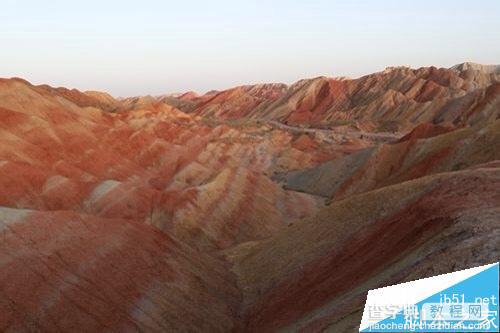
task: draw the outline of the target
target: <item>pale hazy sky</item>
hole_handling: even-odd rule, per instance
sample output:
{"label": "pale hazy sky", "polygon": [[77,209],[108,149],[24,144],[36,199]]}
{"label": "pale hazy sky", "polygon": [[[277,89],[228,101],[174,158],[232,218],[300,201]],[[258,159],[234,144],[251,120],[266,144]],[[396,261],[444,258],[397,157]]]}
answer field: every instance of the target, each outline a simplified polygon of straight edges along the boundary
{"label": "pale hazy sky", "polygon": [[107,91],[116,96],[165,93],[192,90],[203,92],[210,89],[221,89],[240,84],[263,82],[292,82],[302,78],[321,75],[354,77],[380,70],[391,65],[408,65],[414,67],[433,65],[447,67],[459,62],[500,63],[500,0],[382,0],[301,0],[205,1],[197,0],[158,1],[150,0],[134,1],[2,0],[0,4],[0,77],[20,76],[36,83]]}

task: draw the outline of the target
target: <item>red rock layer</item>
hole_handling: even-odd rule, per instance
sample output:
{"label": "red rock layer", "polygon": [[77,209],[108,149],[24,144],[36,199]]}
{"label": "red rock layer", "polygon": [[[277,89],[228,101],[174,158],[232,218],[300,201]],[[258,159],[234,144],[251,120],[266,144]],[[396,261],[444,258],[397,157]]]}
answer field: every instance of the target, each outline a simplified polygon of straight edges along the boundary
{"label": "red rock layer", "polygon": [[233,119],[274,120],[293,125],[305,125],[317,127],[334,127],[347,124],[362,129],[369,123],[379,132],[392,131],[409,131],[421,122],[461,125],[474,123],[477,118],[498,117],[498,93],[496,93],[496,110],[483,109],[478,115],[476,106],[491,98],[491,89],[487,92],[488,87],[498,85],[500,74],[489,67],[464,65],[448,69],[431,67],[416,69],[403,67],[389,68],[382,72],[369,75],[356,79],[341,78],[337,79],[322,77],[300,81],[288,87],[274,84],[238,87],[220,92],[214,96],[190,101],[189,106],[170,98],[170,102],[203,117],[222,119]]}
{"label": "red rock layer", "polygon": [[0,160],[4,161],[0,167],[1,180],[0,205],[41,210],[73,210],[103,217],[124,218],[147,222],[186,238],[195,232],[199,235],[197,246],[225,247],[237,242],[269,236],[282,227],[316,210],[319,200],[308,195],[284,191],[267,177],[276,169],[301,168],[336,154],[332,148],[312,150],[307,147],[294,148],[292,136],[284,131],[255,128],[237,129],[225,126],[209,127],[176,109],[161,103],[150,104],[147,109],[139,109],[112,114],[93,108],[81,108],[60,96],[17,81],[5,81],[0,92],[2,109]]}

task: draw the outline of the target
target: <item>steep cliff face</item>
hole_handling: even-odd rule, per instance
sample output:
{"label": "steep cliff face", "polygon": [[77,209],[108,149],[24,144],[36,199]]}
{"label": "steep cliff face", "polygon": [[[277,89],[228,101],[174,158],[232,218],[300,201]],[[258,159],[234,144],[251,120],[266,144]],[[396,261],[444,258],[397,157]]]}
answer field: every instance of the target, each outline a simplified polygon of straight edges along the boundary
{"label": "steep cliff face", "polygon": [[0,312],[0,331],[15,332],[61,331],[193,331],[216,332],[243,331],[356,331],[367,289],[495,261],[499,256],[500,149],[499,88],[497,67],[465,64],[448,69],[426,68],[393,68],[354,80],[321,78],[300,81],[292,85],[268,84],[241,87],[199,96],[193,93],[116,99],[104,93],[36,86],[20,79],[0,79]]}

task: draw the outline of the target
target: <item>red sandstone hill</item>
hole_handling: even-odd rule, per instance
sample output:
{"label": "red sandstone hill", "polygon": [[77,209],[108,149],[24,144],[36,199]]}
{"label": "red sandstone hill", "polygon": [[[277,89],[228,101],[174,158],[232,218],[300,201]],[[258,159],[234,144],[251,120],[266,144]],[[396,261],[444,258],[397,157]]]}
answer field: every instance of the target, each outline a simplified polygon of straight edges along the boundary
{"label": "red sandstone hill", "polygon": [[449,69],[425,68],[394,68],[353,80],[321,77],[287,86],[279,84],[245,86],[199,96],[193,93],[115,99],[107,94],[33,85],[21,79],[0,79],[0,332],[87,332],[116,331],[245,332],[304,331],[356,332],[368,289],[498,261],[500,202],[500,87],[497,67],[466,63]]}
{"label": "red sandstone hill", "polygon": [[497,66],[486,66],[469,63],[465,63],[448,69],[431,67],[415,69],[404,67],[388,68],[381,72],[354,79],[320,77],[300,81],[288,87],[278,84],[260,85],[239,87],[223,91],[210,98],[202,99],[198,102],[192,102],[184,110],[201,116],[222,119],[234,119],[239,118],[267,120],[275,120],[293,125],[304,125],[316,127],[333,127],[344,124],[365,127],[378,131],[408,131],[421,122],[452,124],[457,125],[472,124],[485,117],[492,115],[486,110],[479,114],[476,105],[491,100],[492,90],[497,97],[500,81],[500,73]]}
{"label": "red sandstone hill", "polygon": [[263,84],[261,85],[255,85],[238,87],[217,93],[211,98],[196,105],[195,112],[199,115],[211,117],[218,119],[237,119],[249,117],[265,108],[274,101],[283,96],[287,87],[283,84]]}
{"label": "red sandstone hill", "polygon": [[[286,188],[336,199],[417,178],[432,174],[464,169],[474,165],[500,159],[500,150],[497,146],[500,141],[500,120],[496,120],[484,126],[464,128],[451,131],[449,129],[432,127],[427,125],[420,125],[398,142],[384,144],[360,150],[343,158],[338,158],[321,164],[309,169],[288,172],[285,178]],[[433,134],[437,136],[428,137]]]}

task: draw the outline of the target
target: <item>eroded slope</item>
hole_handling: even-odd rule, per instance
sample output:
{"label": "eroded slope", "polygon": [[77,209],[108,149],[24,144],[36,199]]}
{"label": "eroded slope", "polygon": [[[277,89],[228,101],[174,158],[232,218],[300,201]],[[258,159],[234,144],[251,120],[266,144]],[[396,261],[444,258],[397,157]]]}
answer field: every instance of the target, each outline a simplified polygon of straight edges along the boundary
{"label": "eroded slope", "polygon": [[246,86],[199,96],[193,93],[115,99],[107,94],[32,85],[20,79],[0,80],[0,312],[0,330],[9,332],[66,331],[190,331],[218,332],[239,331],[357,331],[367,289],[497,261],[499,236],[499,89],[497,68],[466,64],[450,69],[422,68],[417,70],[395,68],[354,80],[321,78],[301,81],[290,87],[277,84]]}

